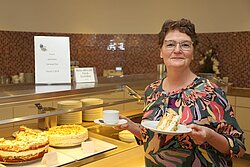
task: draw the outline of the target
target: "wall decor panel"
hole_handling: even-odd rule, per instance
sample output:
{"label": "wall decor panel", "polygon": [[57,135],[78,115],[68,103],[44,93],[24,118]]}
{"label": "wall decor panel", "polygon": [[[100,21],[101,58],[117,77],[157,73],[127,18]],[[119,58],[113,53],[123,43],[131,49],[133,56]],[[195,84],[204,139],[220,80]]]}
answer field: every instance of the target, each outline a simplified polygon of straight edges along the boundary
{"label": "wall decor panel", "polygon": [[[162,62],[159,53],[158,38],[157,34],[82,34],[60,33],[30,32],[8,31],[0,31],[0,76],[9,76],[16,75],[20,73],[34,73],[34,36],[40,35],[49,36],[70,36],[70,46],[71,60],[79,61],[79,67],[96,67],[98,76],[103,75],[103,70],[108,69],[113,69],[117,66],[123,67],[124,74],[131,74],[148,73],[157,72],[156,65]],[[250,74],[250,32],[246,31],[247,32],[235,32],[213,33],[198,33],[199,43],[199,48],[204,49],[210,47],[209,39],[213,45],[218,45],[219,59],[220,64],[219,68],[221,73],[219,77],[229,77],[229,82],[232,82],[234,86],[241,87],[250,88],[250,82],[249,78]],[[115,51],[107,50],[110,40],[114,40],[115,43],[124,43],[125,50],[119,50],[118,47]],[[198,52],[195,52],[195,58],[191,65],[194,72],[199,72],[199,61],[201,58]]]}

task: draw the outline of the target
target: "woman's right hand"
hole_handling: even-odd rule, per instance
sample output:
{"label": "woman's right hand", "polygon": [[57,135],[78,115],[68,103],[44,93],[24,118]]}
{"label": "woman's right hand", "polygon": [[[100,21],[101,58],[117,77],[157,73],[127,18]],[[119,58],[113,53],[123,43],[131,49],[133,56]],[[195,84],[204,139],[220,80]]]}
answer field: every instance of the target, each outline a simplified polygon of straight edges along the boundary
{"label": "woman's right hand", "polygon": [[141,139],[141,137],[140,128],[138,124],[132,121],[132,120],[125,116],[120,115],[119,117],[120,119],[124,119],[127,120],[127,123],[123,124],[119,126],[114,127],[114,129],[121,130],[128,130],[132,133],[139,139]]}

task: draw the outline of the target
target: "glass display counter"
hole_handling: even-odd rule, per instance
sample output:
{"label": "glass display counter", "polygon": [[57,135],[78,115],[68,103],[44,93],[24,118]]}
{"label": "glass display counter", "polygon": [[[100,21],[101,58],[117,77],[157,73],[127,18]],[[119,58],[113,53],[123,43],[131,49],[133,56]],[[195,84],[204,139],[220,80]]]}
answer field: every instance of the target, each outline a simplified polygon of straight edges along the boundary
{"label": "glass display counter", "polygon": [[[59,116],[59,115],[94,109],[102,107],[104,109],[114,109],[119,110],[121,114],[130,117],[135,121],[140,122],[143,106],[143,95],[144,89],[148,82],[144,80],[133,81],[129,80],[125,81],[99,83],[92,85],[68,85],[64,86],[60,85],[18,85],[18,88],[14,86],[3,89],[0,99],[0,131],[1,137],[11,139],[14,131],[15,133],[21,125],[36,129],[38,128],[38,120],[54,116]],[[63,166],[80,166],[127,150],[138,146],[135,141],[130,143],[119,140],[117,135],[120,131],[115,130],[111,127],[103,127],[100,125],[96,124],[92,121],[83,121],[82,125],[88,129],[90,138],[92,138],[115,145],[118,147],[104,151],[94,155],[76,159],[72,162],[63,164]],[[93,105],[70,109],[71,110],[58,110],[57,105],[58,101],[67,100],[80,100],[84,98],[99,98],[104,100],[103,104]],[[39,103],[46,107],[56,108],[57,110],[53,112],[39,114],[36,106],[34,104]],[[36,167],[37,163],[34,164]]]}

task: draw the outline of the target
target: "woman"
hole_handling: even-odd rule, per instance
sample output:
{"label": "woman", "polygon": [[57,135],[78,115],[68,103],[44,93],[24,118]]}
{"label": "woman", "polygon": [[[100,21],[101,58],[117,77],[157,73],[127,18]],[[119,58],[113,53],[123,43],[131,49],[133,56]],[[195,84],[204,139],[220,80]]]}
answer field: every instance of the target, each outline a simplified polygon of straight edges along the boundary
{"label": "woman", "polygon": [[157,81],[147,86],[145,90],[145,105],[143,119],[159,121],[169,107],[181,116],[180,123],[185,124],[193,130],[190,133],[178,135],[168,135],[156,133],[138,124],[136,124],[127,118],[122,116],[120,117],[128,120],[127,124],[120,126],[121,129],[127,129],[137,136],[138,141],[144,145],[146,166],[166,166],[170,167],[175,166],[192,166],[196,167],[205,166],[232,166],[232,157],[239,157],[243,155],[245,151],[243,140],[243,133],[234,117],[234,113],[223,91],[218,86],[206,79],[199,77],[191,71],[190,64],[193,58],[195,48],[197,44],[197,36],[195,30],[195,26],[188,20],[183,19],[176,21],[168,20],[163,25],[159,34],[160,56],[163,60],[167,68],[167,77]]}

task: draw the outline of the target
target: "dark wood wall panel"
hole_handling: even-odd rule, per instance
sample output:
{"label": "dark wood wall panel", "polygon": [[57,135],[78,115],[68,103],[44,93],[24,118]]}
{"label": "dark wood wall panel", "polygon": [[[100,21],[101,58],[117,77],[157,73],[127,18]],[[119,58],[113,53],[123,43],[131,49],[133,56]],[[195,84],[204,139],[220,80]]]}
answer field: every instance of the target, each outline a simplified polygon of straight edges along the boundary
{"label": "dark wood wall panel", "polygon": [[[156,34],[77,34],[55,33],[18,32],[10,31],[0,31],[0,76],[8,76],[15,75],[21,72],[34,72],[34,36],[38,35],[55,36],[70,36],[71,60],[75,60],[79,61],[79,67],[96,66],[98,76],[102,75],[104,69],[113,69],[117,66],[122,66],[125,74],[151,73],[156,71],[156,65],[163,62],[159,57],[158,38]],[[234,86],[241,87],[246,87],[250,88],[250,32],[227,32],[223,33],[202,33],[198,34],[200,43],[200,48],[204,48],[210,45],[208,39],[210,39],[214,45],[218,45],[219,58],[220,64],[219,68],[221,72],[220,77],[228,76],[230,82],[233,82]],[[112,51],[107,50],[107,46],[112,38],[117,42],[123,42],[125,46],[125,51],[120,50]],[[198,52],[196,52],[195,59],[192,64],[192,68],[195,72],[199,72],[199,66],[198,62],[200,59]]]}

